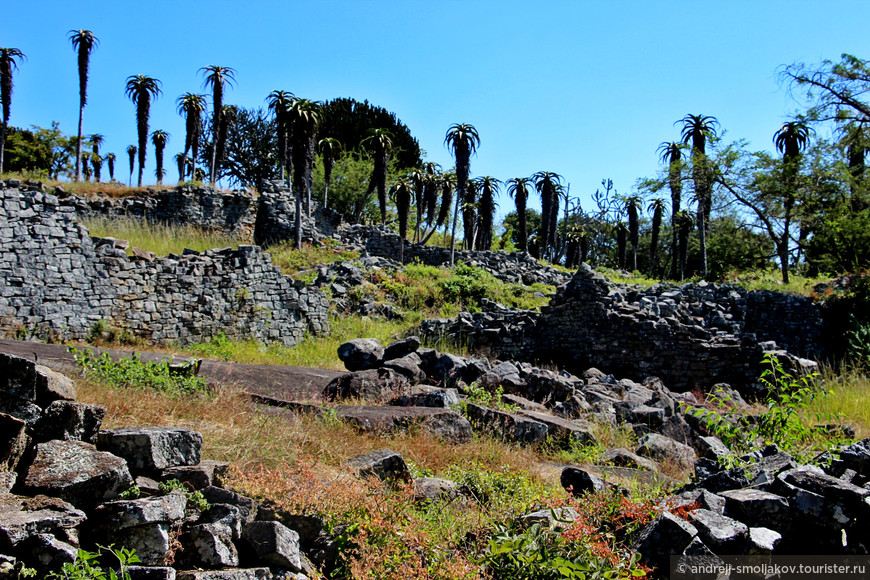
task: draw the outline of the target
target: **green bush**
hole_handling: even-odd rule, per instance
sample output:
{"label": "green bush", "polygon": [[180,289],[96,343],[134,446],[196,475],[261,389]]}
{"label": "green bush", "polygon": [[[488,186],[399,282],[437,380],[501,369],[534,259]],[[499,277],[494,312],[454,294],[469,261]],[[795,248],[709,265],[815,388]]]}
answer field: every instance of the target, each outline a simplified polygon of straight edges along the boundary
{"label": "green bush", "polygon": [[140,561],[134,550],[129,550],[124,548],[116,549],[111,545],[107,547],[99,547],[104,551],[114,556],[118,564],[119,573],[110,568],[107,573],[99,563],[100,554],[79,549],[75,562],[64,564],[60,572],[53,572],[47,575],[47,579],[78,580],[130,580],[128,565],[139,563]]}
{"label": "green bush", "polygon": [[[190,374],[173,372],[170,368],[168,358],[157,362],[149,362],[141,361],[138,354],[134,353],[131,357],[114,360],[106,352],[98,356],[89,350],[71,347],[69,351],[73,354],[77,366],[81,367],[84,374],[116,388],[143,388],[152,389],[171,396],[181,396],[207,393],[207,385],[205,379]],[[194,367],[198,361],[194,360],[190,361]]]}

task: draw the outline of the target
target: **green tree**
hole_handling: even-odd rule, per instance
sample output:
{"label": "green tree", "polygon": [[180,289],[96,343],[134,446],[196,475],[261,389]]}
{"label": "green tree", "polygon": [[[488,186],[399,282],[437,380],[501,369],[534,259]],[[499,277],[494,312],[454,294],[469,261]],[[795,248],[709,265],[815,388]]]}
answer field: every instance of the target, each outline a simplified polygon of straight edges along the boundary
{"label": "green tree", "polygon": [[13,71],[17,69],[17,60],[26,58],[24,54],[17,48],[0,48],[0,102],[2,102],[2,114],[3,122],[2,133],[0,133],[0,174],[4,169],[4,159],[7,129],[11,111],[11,103],[14,84],[13,79]]}
{"label": "green tree", "polygon": [[542,211],[541,209],[542,222],[539,240],[539,258],[546,259],[550,254],[550,248],[555,244],[554,235],[558,213],[559,191],[563,177],[553,172],[541,171],[535,173],[532,177],[537,191],[541,199]]}
{"label": "green tree", "polygon": [[625,209],[628,219],[628,240],[631,245],[632,250],[631,259],[631,270],[636,272],[637,268],[637,257],[640,234],[639,210],[642,204],[642,199],[638,196],[630,196],[625,199]]}
{"label": "green tree", "polygon": [[411,200],[413,189],[411,184],[404,180],[399,180],[390,188],[390,195],[395,201],[398,215],[400,243],[400,263],[404,264],[404,246],[407,235],[408,223]]}
{"label": "green tree", "polygon": [[159,80],[145,75],[139,74],[127,78],[126,89],[126,95],[136,105],[137,111],[136,115],[138,138],[138,187],[142,186],[143,175],[146,157],[149,118],[151,101],[157,99],[161,93]]}
{"label": "green tree", "polygon": [[517,246],[524,252],[528,252],[528,227],[526,219],[526,208],[528,197],[528,187],[533,181],[529,178],[518,177],[507,180],[507,192],[515,201],[517,220]]}
{"label": "green tree", "polygon": [[106,160],[109,170],[110,176],[110,180],[114,182],[114,166],[116,159],[116,155],[113,153],[108,153],[105,157],[105,162]]}
{"label": "green tree", "polygon": [[327,137],[322,139],[318,143],[318,148],[323,162],[324,180],[322,204],[324,208],[328,208],[328,196],[330,183],[335,162],[341,158],[343,150],[342,144],[335,138]]}
{"label": "green tree", "polygon": [[194,173],[199,152],[199,145],[202,129],[202,115],[205,110],[206,103],[204,95],[186,92],[176,100],[178,114],[184,117],[185,121],[185,142],[183,154],[186,158],[189,151],[191,163],[189,169],[189,174],[192,179]]}
{"label": "green tree", "polygon": [[81,29],[69,31],[69,38],[74,49],[77,53],[79,82],[79,102],[80,106],[77,138],[76,163],[76,181],[81,181],[82,169],[81,151],[84,108],[87,102],[87,89],[90,55],[99,46],[99,41],[90,30]]}
{"label": "green tree", "polygon": [[[223,121],[226,126],[221,132],[226,135],[224,143],[219,149],[218,165],[219,169],[218,180],[226,179],[232,184],[238,184],[243,187],[260,188],[265,181],[276,179],[280,177],[276,156],[278,152],[276,145],[277,138],[275,128],[276,121],[263,109],[248,109],[240,107],[233,107],[228,109]],[[226,122],[232,119],[232,131]]]}
{"label": "green tree", "polygon": [[[473,205],[474,200],[469,198],[468,193],[469,189],[468,185],[470,170],[470,158],[476,151],[480,144],[479,134],[473,125],[462,123],[451,125],[445,137],[445,144],[454,156],[456,164],[456,175],[457,209],[461,203],[465,206]],[[470,210],[466,209],[463,213],[464,233],[466,244],[472,241],[473,218],[468,215]],[[454,211],[454,219],[453,232],[451,236],[451,265],[454,264],[456,213]]]}
{"label": "green tree", "polygon": [[706,246],[706,237],[712,206],[712,172],[709,160],[706,154],[706,140],[715,138],[719,124],[716,118],[711,116],[689,114],[677,123],[682,123],[681,135],[683,143],[692,143],[692,176],[698,207],[698,217],[697,222],[699,233],[702,272],[704,276],[708,276],[708,266]]}
{"label": "green tree", "polygon": [[137,155],[138,147],[134,145],[129,145],[126,149],[129,159],[129,176],[130,174],[128,185],[132,186],[132,176],[133,174],[136,155]]}
{"label": "green tree", "polygon": [[224,111],[223,102],[223,94],[227,85],[232,87],[235,81],[235,72],[234,68],[215,65],[210,65],[199,69],[204,77],[203,87],[212,87],[212,145],[209,180],[211,185],[215,185],[217,177],[218,146],[220,139],[221,122]]}
{"label": "green tree", "polygon": [[91,163],[94,171],[95,182],[99,183],[101,179],[101,168],[103,159],[100,155],[100,147],[105,141],[104,135],[96,133],[89,136],[89,139],[92,149]]}
{"label": "green tree", "polygon": [[230,131],[235,125],[238,119],[239,111],[237,107],[230,105],[224,105],[221,112],[217,136],[218,135],[212,167],[215,181],[221,176],[221,171],[226,159],[226,153],[228,140],[230,135]]}
{"label": "green tree", "polygon": [[[671,199],[671,212],[670,221],[672,232],[671,253],[674,257],[678,256],[678,238],[677,215],[681,211],[682,183],[682,171],[683,167],[682,154],[682,144],[675,142],[663,142],[659,147],[660,159],[668,165],[668,183]],[[671,277],[676,279],[678,267],[676,257],[672,261]]]}
{"label": "green tree", "polygon": [[314,162],[314,145],[320,120],[318,103],[305,99],[296,99],[289,112],[289,127],[292,143],[293,188],[296,198],[295,233],[297,249],[301,249],[302,239],[302,204],[308,190],[310,176]]}
{"label": "green tree", "polygon": [[292,92],[281,90],[272,90],[267,97],[267,105],[268,109],[274,116],[277,135],[277,155],[280,172],[280,179],[284,180],[286,175],[286,163],[288,159],[288,134],[289,112],[296,97]]}
{"label": "green tree", "polygon": [[648,277],[653,278],[658,250],[658,245],[663,213],[665,205],[664,200],[659,197],[650,201],[647,207],[647,211],[652,213],[652,219],[649,263],[648,272]]}
{"label": "green tree", "polygon": [[373,191],[377,189],[382,226],[386,224],[387,206],[387,195],[386,184],[387,170],[389,163],[389,156],[392,149],[392,137],[386,129],[372,129],[368,137],[363,141],[364,145],[370,149],[374,162],[374,166],[365,197],[370,197]]}
{"label": "green tree", "polygon": [[168,132],[159,129],[151,132],[151,140],[155,150],[155,157],[156,167],[155,174],[157,178],[157,184],[162,186],[162,179],[165,174],[164,165],[164,150],[170,136]]}
{"label": "green tree", "polygon": [[499,188],[502,182],[492,177],[485,176],[474,179],[475,183],[479,192],[477,232],[475,238],[475,249],[486,251],[490,250],[492,246],[493,230],[493,223],[497,204],[495,200],[499,192]]}

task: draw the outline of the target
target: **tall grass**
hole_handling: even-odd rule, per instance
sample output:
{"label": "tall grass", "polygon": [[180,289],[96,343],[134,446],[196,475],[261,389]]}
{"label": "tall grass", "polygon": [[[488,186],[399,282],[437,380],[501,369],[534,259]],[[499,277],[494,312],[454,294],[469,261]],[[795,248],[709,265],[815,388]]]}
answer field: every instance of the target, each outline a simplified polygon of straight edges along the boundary
{"label": "tall grass", "polygon": [[868,402],[870,398],[870,376],[861,368],[843,364],[838,367],[824,366],[821,372],[824,387],[828,390],[827,397],[817,397],[806,411],[814,416],[829,417],[840,417],[842,423],[852,426],[856,430],[856,438],[864,438],[870,436],[870,406]]}
{"label": "tall grass", "polygon": [[154,252],[160,257],[172,253],[181,254],[185,248],[201,252],[209,249],[230,247],[235,249],[241,244],[247,244],[252,242],[235,237],[227,236],[220,233],[192,226],[164,224],[126,218],[110,218],[99,217],[81,219],[82,224],[86,227],[90,235],[100,237],[112,237],[129,241],[131,246]]}

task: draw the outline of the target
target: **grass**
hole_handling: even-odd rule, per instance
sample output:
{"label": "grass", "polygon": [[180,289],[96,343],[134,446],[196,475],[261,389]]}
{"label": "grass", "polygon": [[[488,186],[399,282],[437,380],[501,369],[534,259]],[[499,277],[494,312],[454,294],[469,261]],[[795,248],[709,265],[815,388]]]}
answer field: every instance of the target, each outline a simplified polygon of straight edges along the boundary
{"label": "grass", "polygon": [[[150,195],[155,191],[174,188],[176,183],[169,181],[161,185],[153,184],[140,187],[128,185],[119,181],[103,182],[98,183],[91,181],[85,182],[63,181],[50,179],[38,173],[19,173],[5,172],[0,175],[0,180],[15,179],[23,181],[30,180],[40,182],[50,191],[55,187],[60,186],[68,193],[76,195],[84,195],[103,194],[109,197],[115,198]],[[120,170],[117,175],[122,178],[126,173],[123,168],[127,165],[117,162],[116,168]],[[187,182],[182,185],[204,186],[202,182]],[[109,170],[104,165],[106,177]]]}
{"label": "grass", "polygon": [[812,402],[807,410],[810,415],[824,417],[840,417],[843,423],[852,426],[856,432],[856,438],[862,439],[870,436],[870,407],[867,403],[870,398],[870,379],[865,370],[845,364],[837,368],[829,366],[823,366],[821,373],[824,387],[829,391],[826,397],[817,398]]}
{"label": "grass", "polygon": [[248,240],[226,236],[219,233],[192,226],[163,224],[123,218],[110,219],[106,218],[85,218],[80,220],[91,236],[104,237],[112,237],[129,241],[130,246],[153,252],[159,256],[164,256],[171,253],[181,254],[185,248],[201,252],[209,249],[230,247],[235,249],[241,244],[252,243]]}
{"label": "grass", "polygon": [[359,258],[358,252],[336,248],[329,244],[325,244],[319,247],[315,247],[310,244],[303,244],[302,249],[298,251],[292,242],[285,242],[271,247],[267,250],[271,254],[273,264],[279,266],[284,274],[292,275],[297,279],[305,279],[310,283],[316,275],[314,271],[317,267],[327,265],[335,262],[355,260]]}

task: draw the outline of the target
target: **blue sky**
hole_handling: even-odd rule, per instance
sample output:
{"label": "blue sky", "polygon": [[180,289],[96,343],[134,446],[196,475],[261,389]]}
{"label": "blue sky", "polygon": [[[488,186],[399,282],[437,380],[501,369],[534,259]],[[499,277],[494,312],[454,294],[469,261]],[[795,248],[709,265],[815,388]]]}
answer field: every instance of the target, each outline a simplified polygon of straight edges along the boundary
{"label": "blue sky", "polygon": [[[453,161],[442,143],[447,128],[458,121],[475,125],[482,142],[471,173],[505,179],[544,170],[561,173],[585,206],[603,178],[612,178],[619,192],[628,193],[638,178],[654,175],[658,168],[657,145],[680,137],[673,123],[688,113],[716,115],[729,139],[746,138],[753,148],[772,150],[771,135],[801,107],[778,82],[776,72],[782,64],[837,59],[844,51],[870,60],[869,3],[865,1],[739,0],[639,1],[383,0],[208,1],[162,0],[75,3],[67,0],[7,0],[0,26],[0,46],[20,48],[28,57],[16,75],[10,124],[20,126],[60,124],[63,131],[75,134],[78,110],[77,65],[67,34],[70,29],[92,29],[101,42],[92,59],[84,131],[106,136],[102,150],[125,158],[126,145],[136,142],[135,109],[123,94],[126,77],[143,73],[162,80],[163,95],[152,105],[150,128],[169,130],[168,159],[183,147],[184,128],[174,100],[184,92],[204,92],[198,68],[213,64],[236,68],[238,85],[226,93],[225,102],[246,107],[262,107],[267,93],[278,88],[315,101],[349,96],[388,108],[407,124],[431,160],[450,167]],[[149,149],[146,173],[153,180],[153,151]],[[511,199],[501,196],[501,216],[511,209]]]}

